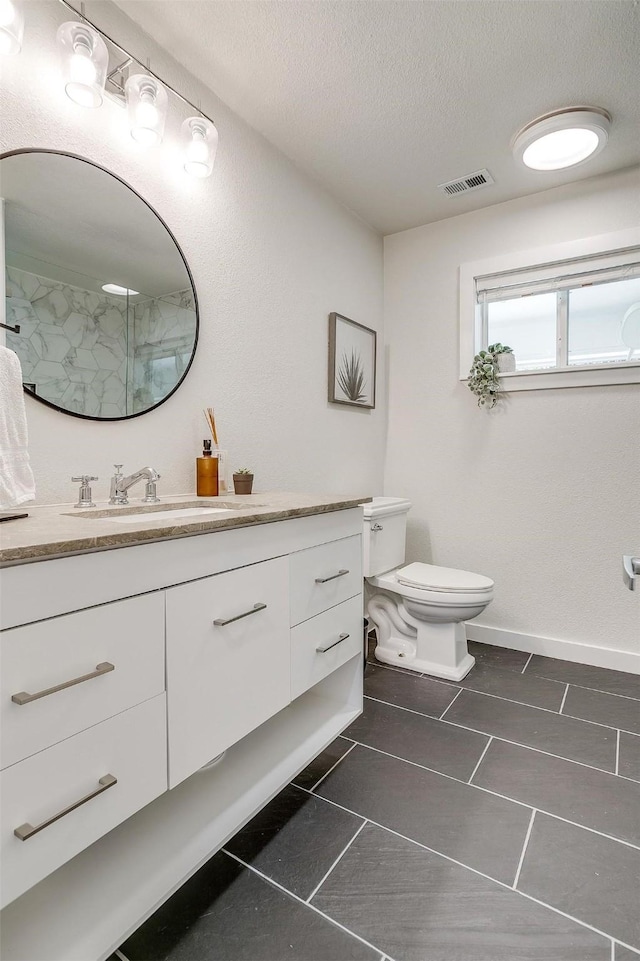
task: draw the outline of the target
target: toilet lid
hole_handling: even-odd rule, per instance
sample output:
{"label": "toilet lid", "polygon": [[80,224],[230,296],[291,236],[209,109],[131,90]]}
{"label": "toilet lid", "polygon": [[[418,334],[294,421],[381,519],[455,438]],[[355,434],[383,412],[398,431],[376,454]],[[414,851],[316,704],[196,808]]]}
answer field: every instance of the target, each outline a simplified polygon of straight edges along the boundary
{"label": "toilet lid", "polygon": [[490,578],[467,571],[441,567],[419,562],[415,562],[400,569],[396,572],[396,578],[399,583],[407,586],[451,593],[484,592],[491,590],[495,584]]}

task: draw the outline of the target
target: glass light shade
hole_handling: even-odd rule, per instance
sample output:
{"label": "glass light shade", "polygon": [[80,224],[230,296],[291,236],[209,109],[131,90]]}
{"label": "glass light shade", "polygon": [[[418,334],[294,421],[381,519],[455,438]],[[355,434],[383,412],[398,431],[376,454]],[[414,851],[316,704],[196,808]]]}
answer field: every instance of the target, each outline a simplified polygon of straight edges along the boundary
{"label": "glass light shade", "polygon": [[218,142],[218,133],[213,123],[201,116],[188,118],[182,125],[181,136],[183,151],[183,163],[185,171],[194,177],[205,178],[211,174],[213,168]]}
{"label": "glass light shade", "polygon": [[154,146],[160,144],[163,137],[167,111],[168,98],[165,88],[154,78],[148,75],[136,74],[128,78],[125,87],[131,136],[143,146]]}
{"label": "glass light shade", "polygon": [[516,137],[513,144],[514,156],[525,165],[536,170],[557,170],[577,165],[600,152],[606,146],[610,124],[610,115],[600,108],[581,107],[557,111],[540,118],[525,127]]}
{"label": "glass light shade", "polygon": [[0,53],[4,55],[14,55],[21,51],[24,29],[24,16],[21,7],[13,0],[0,0]]}
{"label": "glass light shade", "polygon": [[67,96],[76,103],[84,107],[95,108],[102,104],[109,59],[107,47],[99,33],[85,23],[72,21],[61,25],[56,36],[61,55],[63,79]]}

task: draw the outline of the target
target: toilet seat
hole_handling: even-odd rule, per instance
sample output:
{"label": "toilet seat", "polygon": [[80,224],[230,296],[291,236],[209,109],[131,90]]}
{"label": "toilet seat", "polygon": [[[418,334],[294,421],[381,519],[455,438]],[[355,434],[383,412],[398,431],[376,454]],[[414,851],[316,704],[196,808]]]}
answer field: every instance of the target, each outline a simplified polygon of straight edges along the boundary
{"label": "toilet seat", "polygon": [[368,584],[372,587],[398,595],[406,599],[430,604],[436,607],[474,608],[481,604],[485,607],[493,597],[493,587],[487,588],[486,586],[479,590],[460,590],[446,591],[442,589],[432,589],[425,587],[410,586],[399,581],[397,569],[381,575],[366,578]]}
{"label": "toilet seat", "polygon": [[412,588],[452,594],[471,594],[487,593],[493,590],[494,583],[490,578],[471,572],[432,565],[420,562],[415,562],[396,570],[395,575],[397,582],[401,585]]}

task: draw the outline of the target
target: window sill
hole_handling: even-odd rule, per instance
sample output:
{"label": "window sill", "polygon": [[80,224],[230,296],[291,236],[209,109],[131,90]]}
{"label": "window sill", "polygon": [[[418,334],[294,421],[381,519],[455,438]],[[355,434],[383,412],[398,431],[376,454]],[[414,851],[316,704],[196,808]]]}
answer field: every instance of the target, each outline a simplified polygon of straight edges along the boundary
{"label": "window sill", "polygon": [[[508,392],[531,390],[595,386],[629,384],[640,384],[640,364],[635,363],[567,368],[552,370],[526,371],[502,373],[500,377],[503,391]],[[466,376],[459,379],[466,381]]]}

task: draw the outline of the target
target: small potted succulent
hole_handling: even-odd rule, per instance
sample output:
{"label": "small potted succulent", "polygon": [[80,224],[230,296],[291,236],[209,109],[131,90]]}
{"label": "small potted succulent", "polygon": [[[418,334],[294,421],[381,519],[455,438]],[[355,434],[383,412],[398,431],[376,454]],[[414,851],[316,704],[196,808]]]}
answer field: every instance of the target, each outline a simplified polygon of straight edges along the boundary
{"label": "small potted succulent", "polygon": [[251,494],[254,476],[252,470],[248,468],[238,468],[233,474],[234,491],[236,495],[245,494]]}
{"label": "small potted succulent", "polygon": [[492,408],[498,403],[500,387],[499,373],[515,370],[515,358],[511,347],[497,343],[488,346],[487,350],[481,350],[474,358],[467,383],[469,388],[478,398],[478,406]]}

